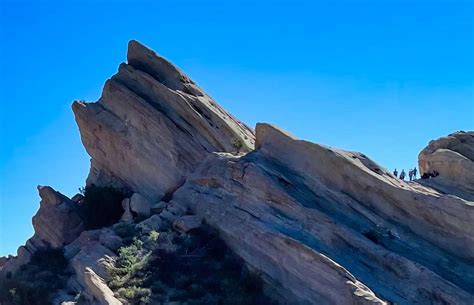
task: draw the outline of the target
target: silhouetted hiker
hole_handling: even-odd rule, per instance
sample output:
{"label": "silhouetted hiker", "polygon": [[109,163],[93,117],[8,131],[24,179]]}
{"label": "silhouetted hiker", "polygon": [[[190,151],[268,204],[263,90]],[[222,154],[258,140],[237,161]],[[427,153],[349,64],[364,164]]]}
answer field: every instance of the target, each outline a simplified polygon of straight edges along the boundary
{"label": "silhouetted hiker", "polygon": [[398,172],[396,168],[393,172],[393,175],[396,177],[398,177]]}
{"label": "silhouetted hiker", "polygon": [[413,170],[413,177],[415,181],[417,174],[417,169],[416,166]]}
{"label": "silhouetted hiker", "polygon": [[409,179],[409,181],[412,181],[413,175],[413,170],[410,169],[408,173]]}
{"label": "silhouetted hiker", "polygon": [[399,177],[401,180],[404,180],[405,176],[406,175],[404,170],[402,168],[402,170]]}

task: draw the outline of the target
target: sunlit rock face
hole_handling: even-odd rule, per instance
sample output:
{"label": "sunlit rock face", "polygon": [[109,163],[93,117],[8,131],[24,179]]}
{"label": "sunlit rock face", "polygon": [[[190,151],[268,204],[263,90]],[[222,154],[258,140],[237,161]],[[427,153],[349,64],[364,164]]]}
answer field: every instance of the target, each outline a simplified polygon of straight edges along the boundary
{"label": "sunlit rock face", "polygon": [[256,151],[241,157],[224,154],[217,154],[209,158],[174,196],[174,200],[185,204],[221,231],[228,244],[254,268],[263,271],[268,277],[268,281],[285,287],[287,295],[292,291],[296,304],[381,304],[392,302],[399,304],[428,304],[434,300],[441,300],[447,304],[472,304],[474,287],[473,266],[474,204],[454,196],[445,195],[424,186],[399,180],[363,154],[336,149],[297,139],[276,127],[266,124],[258,124],[256,130]]}
{"label": "sunlit rock face", "polygon": [[421,151],[419,155],[419,166],[421,173],[429,178],[423,182],[446,193],[452,193],[470,200],[474,200],[474,132],[466,132],[460,131],[438,139],[431,141],[428,146]]}
{"label": "sunlit rock face", "polygon": [[474,199],[472,169],[474,150],[473,132],[458,132],[432,142],[420,154],[420,174],[437,172],[437,176],[408,182],[400,180],[362,153],[337,149],[302,140],[271,124],[257,124],[255,132],[226,112],[179,69],[138,42],[130,41],[126,62],[120,65],[118,73],[106,82],[101,98],[96,103],[74,102],[73,108],[84,146],[91,157],[91,168],[86,184],[126,188],[129,195],[118,203],[125,210],[120,222],[109,228],[83,232],[81,217],[74,207],[88,201],[79,196],[73,202],[49,187],[40,189],[41,207],[33,221],[36,233],[18,252],[18,258],[0,259],[0,274],[24,264],[37,248],[62,248],[72,273],[69,287],[86,291],[85,298],[92,304],[118,304],[113,291],[107,285],[107,268],[117,260],[117,248],[126,242],[113,231],[125,224],[143,239],[161,230],[182,236],[204,225],[213,227],[231,250],[240,257],[250,269],[263,278],[266,292],[282,304],[444,304],[474,304]]}
{"label": "sunlit rock face", "polygon": [[[269,124],[257,124],[256,134],[222,109],[188,77],[167,61],[133,40],[129,45],[128,63],[121,65],[117,74],[107,81],[101,99],[96,103],[75,103],[73,107],[84,145],[93,159],[88,184],[122,185],[155,201],[172,201],[174,206],[182,205],[182,210],[190,210],[220,231],[230,247],[246,261],[248,265],[262,273],[270,287],[284,287],[280,297],[287,303],[304,304],[425,304],[434,301],[449,304],[469,304],[473,302],[474,280],[474,214],[473,203],[463,198],[446,195],[431,187],[401,181],[363,154],[335,149],[300,140]],[[460,145],[450,145],[452,150],[471,156],[473,143],[469,141]],[[433,163],[425,162],[420,171],[425,172]],[[447,180],[456,175],[443,173]]]}
{"label": "sunlit rock face", "polygon": [[130,41],[127,56],[128,62],[120,65],[118,73],[106,82],[101,98],[95,103],[74,102],[73,109],[80,130],[82,141],[92,159],[90,172],[87,184],[105,185],[114,184],[127,187],[154,200],[159,199],[180,186],[186,177],[210,153],[214,151],[240,153],[251,151],[254,145],[254,135],[253,131],[224,110],[181,71],[169,62],[136,41]]}

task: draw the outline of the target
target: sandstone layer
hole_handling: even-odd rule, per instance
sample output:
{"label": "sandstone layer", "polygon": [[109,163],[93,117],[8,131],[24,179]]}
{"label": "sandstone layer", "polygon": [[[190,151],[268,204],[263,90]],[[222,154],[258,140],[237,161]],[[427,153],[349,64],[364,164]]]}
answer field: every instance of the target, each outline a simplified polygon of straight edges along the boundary
{"label": "sandstone layer", "polygon": [[[216,229],[227,244],[249,267],[264,278],[267,292],[282,304],[474,304],[474,132],[458,132],[432,142],[419,155],[421,174],[437,173],[436,177],[409,182],[400,180],[362,153],[341,150],[301,140],[270,124],[257,124],[255,132],[229,114],[182,72],[169,62],[136,41],[130,41],[126,62],[120,65],[118,73],[106,82],[101,98],[96,103],[74,102],[73,109],[84,146],[91,157],[91,168],[86,184],[124,188],[131,196],[122,200],[120,206],[125,212],[120,220],[142,234],[172,228],[181,234],[197,229],[204,223]],[[72,273],[69,286],[75,291],[82,291],[90,304],[120,304],[106,283],[106,267],[115,261],[117,249],[124,241],[108,228],[84,232],[82,215],[77,208],[84,200],[80,195],[71,200],[48,187],[40,188],[41,203],[39,212],[33,219],[35,234],[18,252],[18,257],[0,260],[0,273],[15,272],[38,248],[62,248]]]}
{"label": "sandstone layer", "polygon": [[184,179],[210,153],[215,151],[241,153],[251,151],[254,145],[254,135],[253,131],[224,110],[181,71],[162,57],[135,41],[130,41],[127,56],[128,62],[120,65],[118,73],[106,82],[102,95],[97,103],[74,102],[73,108],[84,145],[92,160],[87,184],[106,185],[113,184],[130,188],[154,200],[160,199],[184,183]]}
{"label": "sandstone layer", "polygon": [[464,132],[460,131],[438,139],[431,141],[428,146],[421,151],[419,155],[419,166],[421,175],[431,176],[430,175],[436,176],[422,182],[446,193],[451,193],[470,200],[474,200],[474,132]]}

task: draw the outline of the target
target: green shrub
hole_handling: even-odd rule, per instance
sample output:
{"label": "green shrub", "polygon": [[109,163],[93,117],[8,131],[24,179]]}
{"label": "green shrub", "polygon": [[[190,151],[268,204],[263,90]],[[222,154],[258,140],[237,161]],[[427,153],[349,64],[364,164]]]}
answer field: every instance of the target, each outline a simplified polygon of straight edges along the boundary
{"label": "green shrub", "polygon": [[233,138],[232,141],[232,145],[237,151],[238,153],[240,150],[243,146],[242,140],[238,138]]}
{"label": "green shrub", "polygon": [[114,223],[118,222],[124,211],[121,204],[122,200],[127,196],[124,191],[111,187],[99,187],[93,185],[85,187],[84,198],[82,206],[84,217],[85,226],[87,230],[96,229],[113,225]]}
{"label": "green shrub", "polygon": [[154,231],[140,237],[142,241],[136,238],[130,245],[122,247],[118,251],[119,258],[114,267],[109,268],[110,280],[109,285],[117,295],[132,304],[163,304],[174,301],[191,305],[210,305],[214,304],[237,305],[268,305],[275,304],[262,293],[262,282],[259,275],[248,271],[242,261],[234,255],[220,238],[215,231],[209,228],[203,228],[184,235],[172,231],[158,232]]}
{"label": "green shrub", "polygon": [[118,289],[117,294],[122,297],[127,299],[134,304],[144,304],[148,303],[151,294],[151,290],[146,288],[141,287],[147,278],[147,274],[143,271],[147,265],[150,253],[145,251],[143,247],[143,240],[135,239],[133,243],[127,246],[121,247],[118,251],[119,257],[116,266],[108,268],[109,277],[109,286],[113,289]]}
{"label": "green shrub", "polygon": [[63,288],[67,275],[64,270],[67,268],[67,260],[65,259],[61,250],[47,250],[38,252],[34,255],[29,263],[21,267],[14,275],[9,278],[0,278],[0,299],[2,305],[17,305],[22,304],[37,305],[50,304],[52,294],[58,290]]}
{"label": "green shrub", "polygon": [[160,235],[160,233],[154,230],[153,230],[149,233],[149,236],[148,237],[150,241],[155,242],[157,241]]}
{"label": "green shrub", "polygon": [[151,290],[147,288],[143,288],[135,286],[130,286],[132,287],[120,288],[117,292],[117,294],[121,297],[125,298],[134,304],[148,304],[150,301],[151,294]]}

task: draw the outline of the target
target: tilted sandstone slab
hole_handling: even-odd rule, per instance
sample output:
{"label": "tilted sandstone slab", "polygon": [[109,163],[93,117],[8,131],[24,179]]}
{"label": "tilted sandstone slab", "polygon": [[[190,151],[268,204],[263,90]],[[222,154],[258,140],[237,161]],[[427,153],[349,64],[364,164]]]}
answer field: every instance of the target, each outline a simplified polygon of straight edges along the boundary
{"label": "tilted sandstone slab", "polygon": [[33,217],[32,221],[35,232],[33,236],[28,240],[24,246],[20,246],[17,251],[17,256],[8,258],[0,268],[0,276],[10,272],[14,273],[23,265],[28,263],[33,255],[38,251],[44,250],[50,248],[59,249],[76,239],[84,230],[83,222],[81,217],[81,213],[76,203],[71,200],[64,195],[56,191],[49,186],[38,186],[39,195],[41,199],[40,206],[37,212]]}
{"label": "tilted sandstone slab", "polygon": [[419,167],[422,174],[438,174],[435,177],[421,182],[436,188],[443,192],[454,194],[469,200],[474,200],[474,132],[456,132],[447,136],[431,141],[428,146],[421,151],[419,155]]}
{"label": "tilted sandstone slab", "polygon": [[[425,150],[422,172],[438,167],[441,178],[460,176],[455,180],[458,197],[444,194],[451,192],[415,183],[404,183],[362,154],[335,149],[300,140],[268,124],[258,124],[256,141],[253,131],[224,111],[192,81],[173,65],[137,42],[130,41],[126,62],[120,65],[118,73],[106,82],[101,98],[95,103],[74,102],[73,107],[83,143],[92,159],[87,184],[120,186],[144,195],[152,204],[162,200],[161,213],[137,225],[141,231],[173,222],[190,210],[197,214],[196,225],[202,219],[219,231],[226,242],[251,268],[262,275],[270,290],[287,304],[474,304],[474,203],[470,200],[469,175],[456,165],[466,166],[464,158],[472,161],[472,142],[444,140],[432,150]],[[110,293],[103,281],[106,276],[104,267],[115,258],[109,246],[115,247],[120,243],[112,237],[110,246],[101,241],[102,232],[85,233],[66,248],[66,255],[74,269],[81,287],[90,287],[90,298],[106,303]],[[38,229],[58,246],[71,238],[54,236],[48,223],[38,217]],[[55,206],[59,206],[64,202],[50,191],[44,197]],[[42,246],[37,236],[29,245]]]}
{"label": "tilted sandstone slab", "polygon": [[252,130],[234,118],[222,108],[176,67],[136,41],[130,41],[127,57],[129,63],[120,65],[119,72],[106,82],[102,95],[97,103],[74,102],[73,108],[83,143],[92,159],[90,173],[86,184],[125,186],[156,201],[168,193],[172,193],[209,153],[216,151],[227,152],[247,152],[254,148],[254,135]]}
{"label": "tilted sandstone slab", "polygon": [[84,230],[84,226],[81,217],[79,209],[76,203],[48,186],[39,186],[38,188],[41,199],[40,208],[32,220],[35,231],[35,235],[47,243],[53,248],[60,248],[76,239]]}
{"label": "tilted sandstone slab", "polygon": [[470,304],[474,302],[474,284],[472,258],[472,204],[455,197],[444,196],[431,189],[420,186],[413,187],[394,178],[382,168],[362,154],[333,149],[297,139],[269,125],[257,125],[257,151],[242,157],[221,154],[209,158],[173,197],[173,201],[182,203],[219,230],[229,246],[253,268],[260,271],[271,285],[283,287],[286,300],[298,304],[382,304],[389,301],[399,304]]}

